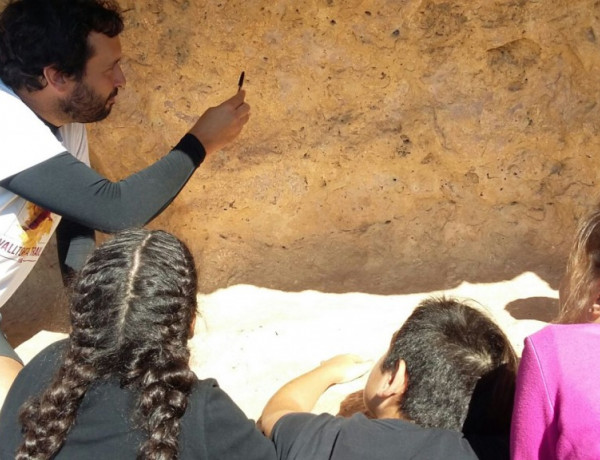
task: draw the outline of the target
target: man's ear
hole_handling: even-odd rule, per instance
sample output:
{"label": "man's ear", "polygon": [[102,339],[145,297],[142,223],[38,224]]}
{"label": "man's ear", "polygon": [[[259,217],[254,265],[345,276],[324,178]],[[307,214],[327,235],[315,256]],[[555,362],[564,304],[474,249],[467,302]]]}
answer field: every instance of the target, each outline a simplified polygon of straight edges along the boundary
{"label": "man's ear", "polygon": [[66,75],[52,66],[46,66],[43,70],[43,76],[47,83],[47,86],[51,88],[60,93],[63,93],[69,90],[73,82],[72,78]]}
{"label": "man's ear", "polygon": [[395,396],[401,397],[406,390],[408,382],[408,375],[406,371],[406,364],[404,360],[400,359],[393,370],[384,371],[382,382],[376,395],[383,399],[389,398]]}

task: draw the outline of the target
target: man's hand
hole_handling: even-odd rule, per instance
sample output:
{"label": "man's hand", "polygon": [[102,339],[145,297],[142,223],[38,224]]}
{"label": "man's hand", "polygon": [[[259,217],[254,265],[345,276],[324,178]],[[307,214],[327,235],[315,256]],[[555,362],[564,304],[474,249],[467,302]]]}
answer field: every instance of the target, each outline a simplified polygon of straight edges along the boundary
{"label": "man's hand", "polygon": [[212,107],[205,111],[189,132],[197,138],[203,145],[207,155],[219,150],[229,143],[237,137],[248,120],[250,115],[250,106],[244,102],[245,96],[245,91],[241,90],[234,96],[215,107]]}

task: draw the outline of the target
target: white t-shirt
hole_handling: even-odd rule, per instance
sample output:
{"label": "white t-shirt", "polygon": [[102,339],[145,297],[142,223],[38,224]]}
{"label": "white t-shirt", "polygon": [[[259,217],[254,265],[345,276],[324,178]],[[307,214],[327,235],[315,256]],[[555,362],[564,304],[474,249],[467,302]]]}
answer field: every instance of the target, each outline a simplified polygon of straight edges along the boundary
{"label": "white t-shirt", "polygon": [[[17,95],[0,80],[0,144],[4,161],[0,164],[0,180],[4,179],[46,160],[66,150],[81,161],[89,165],[89,156],[86,130],[84,124],[74,123],[59,128],[57,136],[20,100]],[[0,188],[0,308],[4,305],[27,276],[37,261],[60,220],[60,216],[53,214],[1,187]]]}

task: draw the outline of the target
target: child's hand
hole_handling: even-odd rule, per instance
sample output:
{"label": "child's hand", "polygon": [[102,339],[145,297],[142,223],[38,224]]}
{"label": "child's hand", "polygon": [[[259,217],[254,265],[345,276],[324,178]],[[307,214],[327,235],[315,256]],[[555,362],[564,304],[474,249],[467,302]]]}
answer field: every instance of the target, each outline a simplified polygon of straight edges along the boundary
{"label": "child's hand", "polygon": [[352,381],[364,375],[372,368],[373,364],[372,360],[365,360],[360,356],[349,354],[341,354],[333,357],[321,363],[320,368],[328,372],[331,377],[332,383],[338,384]]}

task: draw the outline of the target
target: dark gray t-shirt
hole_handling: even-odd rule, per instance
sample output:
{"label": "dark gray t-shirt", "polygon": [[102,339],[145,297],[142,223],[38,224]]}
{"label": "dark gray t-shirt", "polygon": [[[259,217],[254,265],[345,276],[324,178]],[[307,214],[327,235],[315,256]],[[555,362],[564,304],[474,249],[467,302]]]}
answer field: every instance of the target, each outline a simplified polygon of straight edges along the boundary
{"label": "dark gray t-shirt", "polygon": [[418,459],[468,460],[477,458],[468,441],[458,432],[439,429],[427,429],[405,421],[394,419],[368,419],[362,414],[356,414],[350,418],[336,417],[329,414],[316,415],[307,413],[297,413],[284,416],[276,423],[272,435],[279,460],[385,460]]}
{"label": "dark gray t-shirt", "polygon": [[[225,459],[250,460],[274,460],[276,456],[272,443],[259,432],[254,425],[213,379],[197,380],[190,396],[187,409],[182,419],[179,439],[180,459],[220,460]],[[87,392],[78,411],[76,423],[72,428],[62,449],[55,458],[84,460],[99,459],[136,459],[138,446],[146,437],[145,433],[133,428],[130,418],[136,399],[130,390],[120,388],[117,382],[109,381],[94,385]],[[40,392],[48,383],[57,367],[64,341],[52,345],[40,353],[21,371],[11,389],[0,414],[0,460],[15,459],[14,453],[21,440],[20,426],[17,420],[18,408],[31,396]]]}

